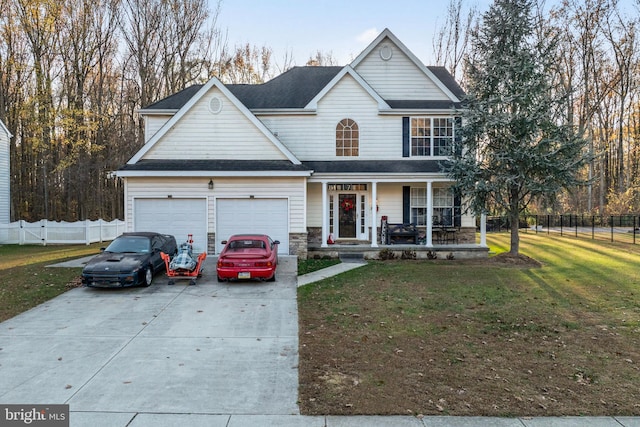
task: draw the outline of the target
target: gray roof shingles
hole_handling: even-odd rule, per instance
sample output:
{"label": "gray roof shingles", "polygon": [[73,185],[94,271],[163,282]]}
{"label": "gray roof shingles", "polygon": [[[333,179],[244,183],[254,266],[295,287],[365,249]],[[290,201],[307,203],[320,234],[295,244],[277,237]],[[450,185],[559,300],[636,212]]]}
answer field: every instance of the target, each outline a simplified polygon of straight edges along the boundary
{"label": "gray roof shingles", "polygon": [[446,162],[438,160],[421,160],[410,159],[401,161],[395,160],[352,160],[330,161],[302,161],[303,165],[309,169],[314,171],[315,174],[322,173],[367,173],[386,174],[409,173],[436,173],[443,172]]}
{"label": "gray roof shingles", "polygon": [[447,162],[436,160],[407,160],[403,161],[373,160],[311,161],[305,161],[300,165],[296,165],[286,160],[208,160],[194,159],[192,160],[141,160],[134,164],[126,164],[118,170],[123,171],[165,172],[172,171],[226,172],[258,171],[269,172],[301,172],[328,173],[370,173],[385,174],[408,173],[441,173]]}
{"label": "gray roof shingles", "polygon": [[[305,66],[303,67],[295,67],[265,83],[256,85],[236,84],[225,85],[249,110],[265,109],[302,109],[344,68],[337,66],[323,67]],[[142,110],[178,110],[183,106],[201,89],[203,85],[194,85],[146,107]],[[388,104],[393,108],[404,109],[438,109],[459,107],[459,104],[448,101],[438,101],[428,100],[420,101],[398,100],[388,100]],[[432,67],[428,68],[459,100],[465,96],[464,92],[445,67]]]}
{"label": "gray roof shingles", "polygon": [[259,171],[272,172],[276,171],[287,172],[309,172],[308,167],[301,165],[297,165],[287,160],[207,160],[199,159],[177,160],[168,160],[144,159],[132,164],[126,164],[118,170],[123,171],[143,171],[147,172],[180,171],[198,171],[221,172],[254,171]]}

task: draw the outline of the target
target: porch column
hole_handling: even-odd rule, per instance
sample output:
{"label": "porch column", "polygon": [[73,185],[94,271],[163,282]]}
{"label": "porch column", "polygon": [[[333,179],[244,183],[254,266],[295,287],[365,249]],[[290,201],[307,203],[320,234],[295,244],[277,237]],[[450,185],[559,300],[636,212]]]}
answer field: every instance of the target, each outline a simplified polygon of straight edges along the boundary
{"label": "porch column", "polygon": [[322,218],[321,247],[326,247],[328,246],[327,242],[328,238],[328,221],[329,213],[327,188],[328,190],[327,181],[321,181],[322,189]]}
{"label": "porch column", "polygon": [[372,232],[371,241],[371,247],[378,247],[377,238],[377,182],[373,180],[372,184],[371,201],[371,228]]}
{"label": "porch column", "polygon": [[487,216],[485,212],[481,214],[480,227],[480,233],[481,231],[480,240],[480,245],[483,247],[487,247],[486,236],[486,220]]}
{"label": "porch column", "polygon": [[433,197],[432,182],[427,180],[426,187],[427,188],[426,195],[427,201],[426,224],[426,247],[433,247],[433,239],[432,235],[433,229]]}

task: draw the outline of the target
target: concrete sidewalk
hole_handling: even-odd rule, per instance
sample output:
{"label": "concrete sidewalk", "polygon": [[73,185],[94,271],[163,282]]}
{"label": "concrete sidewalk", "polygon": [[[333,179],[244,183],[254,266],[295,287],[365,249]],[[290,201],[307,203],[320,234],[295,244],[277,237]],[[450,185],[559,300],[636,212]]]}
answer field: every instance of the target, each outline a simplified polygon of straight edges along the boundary
{"label": "concrete sidewalk", "polygon": [[297,286],[302,286],[328,278],[362,266],[366,265],[366,263],[358,262],[359,263],[351,262],[342,262],[342,263],[331,266],[327,268],[309,273],[304,275],[298,276],[297,281]]}
{"label": "concrete sidewalk", "polygon": [[196,286],[188,286],[188,281],[178,281],[175,286],[168,286],[166,277],[156,276],[152,287],[112,290],[77,288],[33,309],[0,324],[0,404],[70,404],[70,426],[111,427],[205,426],[210,427],[274,426],[283,427],[436,427],[610,427],[640,427],[640,417],[502,418],[429,416],[420,419],[409,416],[301,416],[298,407],[298,325],[296,287],[359,267],[362,263],[344,263],[322,271],[296,278],[296,257],[281,257],[277,282],[219,283],[215,280],[215,261],[213,257],[206,261],[204,274]]}

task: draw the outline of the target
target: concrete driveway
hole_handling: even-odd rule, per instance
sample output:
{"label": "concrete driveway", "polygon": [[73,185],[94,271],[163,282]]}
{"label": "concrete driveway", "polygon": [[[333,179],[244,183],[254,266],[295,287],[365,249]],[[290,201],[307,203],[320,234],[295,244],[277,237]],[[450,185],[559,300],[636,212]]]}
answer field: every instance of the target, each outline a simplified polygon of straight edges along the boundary
{"label": "concrete driveway", "polygon": [[274,415],[298,415],[297,397],[298,377],[298,322],[296,302],[296,257],[282,257],[276,282],[217,283],[215,276],[215,259],[207,259],[203,275],[196,286],[188,286],[188,281],[180,281],[169,287],[165,275],[158,275],[150,288],[108,289],[77,288],[14,318],[0,324],[0,402],[26,404],[70,404],[71,425],[113,426],[174,425],[229,426],[230,414],[259,415],[264,422]]}

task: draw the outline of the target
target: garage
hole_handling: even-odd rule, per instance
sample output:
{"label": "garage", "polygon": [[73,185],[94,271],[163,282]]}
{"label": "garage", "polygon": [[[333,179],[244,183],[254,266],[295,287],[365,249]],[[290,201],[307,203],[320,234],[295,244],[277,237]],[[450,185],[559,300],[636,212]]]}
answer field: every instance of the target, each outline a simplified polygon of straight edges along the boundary
{"label": "garage", "polygon": [[194,243],[193,248],[194,253],[206,252],[207,246],[207,203],[206,198],[165,198],[161,199],[147,198],[136,198],[134,202],[134,231],[150,231],[174,235],[179,246],[187,240],[188,234],[193,234]]}
{"label": "garage", "polygon": [[257,233],[269,235],[272,239],[280,241],[278,254],[285,255],[289,254],[288,199],[284,198],[255,198],[233,199],[222,198],[216,200],[216,252],[219,253],[223,247],[220,241],[228,239],[233,234]]}

